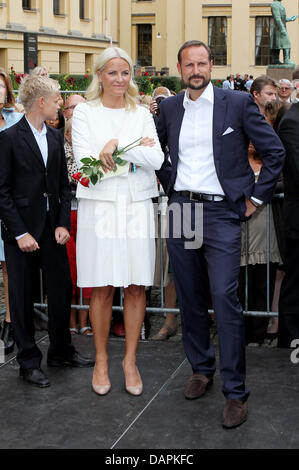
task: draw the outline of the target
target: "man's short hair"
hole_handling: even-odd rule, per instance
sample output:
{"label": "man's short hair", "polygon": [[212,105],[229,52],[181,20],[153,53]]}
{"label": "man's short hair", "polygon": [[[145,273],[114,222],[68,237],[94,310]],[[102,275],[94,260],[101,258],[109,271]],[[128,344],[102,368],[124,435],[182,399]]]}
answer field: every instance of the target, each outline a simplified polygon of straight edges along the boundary
{"label": "man's short hair", "polygon": [[264,75],[262,75],[254,80],[252,84],[250,90],[250,92],[253,96],[254,91],[258,93],[261,93],[262,89],[266,86],[268,85],[274,87],[276,90],[277,88],[277,83],[271,77]]}
{"label": "man's short hair", "polygon": [[178,60],[179,64],[181,64],[182,54],[183,50],[190,47],[204,47],[208,53],[209,57],[209,61],[211,61],[213,59],[212,54],[210,49],[204,42],[197,40],[191,40],[184,43],[179,50],[178,55]]}
{"label": "man's short hair", "polygon": [[41,97],[47,98],[58,93],[59,93],[60,87],[59,83],[57,81],[45,76],[37,75],[29,75],[21,84],[19,90],[19,94],[26,113],[30,112],[37,99]]}

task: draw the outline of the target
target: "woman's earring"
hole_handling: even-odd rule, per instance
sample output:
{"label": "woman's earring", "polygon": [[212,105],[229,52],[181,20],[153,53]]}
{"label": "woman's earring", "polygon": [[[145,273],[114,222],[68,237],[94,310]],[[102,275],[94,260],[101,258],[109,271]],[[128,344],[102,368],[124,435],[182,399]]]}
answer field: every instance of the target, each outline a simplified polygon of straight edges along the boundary
{"label": "woman's earring", "polygon": [[102,88],[102,82],[99,82],[99,89],[101,92]]}
{"label": "woman's earring", "polygon": [[5,104],[7,104],[8,100],[7,99],[7,95],[5,98]]}

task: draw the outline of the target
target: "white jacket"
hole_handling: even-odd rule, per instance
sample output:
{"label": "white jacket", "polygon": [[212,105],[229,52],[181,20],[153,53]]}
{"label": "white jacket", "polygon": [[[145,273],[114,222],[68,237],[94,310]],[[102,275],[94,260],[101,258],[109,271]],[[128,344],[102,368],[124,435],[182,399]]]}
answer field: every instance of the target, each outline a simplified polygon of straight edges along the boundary
{"label": "white jacket", "polygon": [[[129,172],[127,177],[133,201],[139,201],[158,196],[158,192],[156,180],[155,171],[160,169],[164,160],[164,156],[162,152],[152,116],[146,108],[137,105],[136,111],[124,111],[120,118],[119,129],[115,130],[107,120],[107,109],[98,101],[87,103],[81,103],[76,106],[73,116],[72,127],[72,139],[74,155],[80,169],[83,164],[79,161],[85,157],[98,157],[105,144],[113,138],[117,138],[119,142],[118,148],[122,148],[141,137],[149,137],[154,139],[156,143],[154,147],[138,146],[120,157],[139,166],[135,173]],[[77,189],[77,198],[91,199],[112,201],[116,201],[118,180],[124,176],[117,176],[99,182],[95,185],[91,184],[89,188],[85,188],[79,183]]]}

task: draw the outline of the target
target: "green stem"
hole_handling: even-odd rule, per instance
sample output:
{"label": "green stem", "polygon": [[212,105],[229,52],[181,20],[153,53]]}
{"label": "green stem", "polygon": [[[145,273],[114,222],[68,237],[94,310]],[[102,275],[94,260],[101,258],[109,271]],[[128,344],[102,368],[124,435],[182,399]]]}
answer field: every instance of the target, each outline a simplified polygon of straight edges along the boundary
{"label": "green stem", "polygon": [[[125,153],[127,150],[125,149],[127,149],[138,142],[141,141],[142,137],[140,138],[139,138],[133,142],[131,143],[119,150],[119,152]],[[140,145],[139,143],[138,145]]]}

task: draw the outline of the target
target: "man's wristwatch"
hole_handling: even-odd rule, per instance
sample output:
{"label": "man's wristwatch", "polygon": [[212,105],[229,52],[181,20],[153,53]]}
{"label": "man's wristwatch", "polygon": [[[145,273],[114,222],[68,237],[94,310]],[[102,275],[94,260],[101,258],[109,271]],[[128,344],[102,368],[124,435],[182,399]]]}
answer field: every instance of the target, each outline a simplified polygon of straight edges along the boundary
{"label": "man's wristwatch", "polygon": [[263,204],[263,202],[258,202],[254,199],[253,198],[249,198],[250,202],[257,208],[262,206]]}

